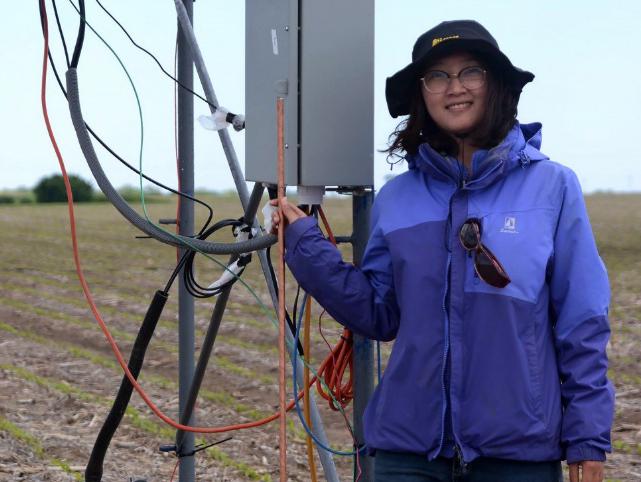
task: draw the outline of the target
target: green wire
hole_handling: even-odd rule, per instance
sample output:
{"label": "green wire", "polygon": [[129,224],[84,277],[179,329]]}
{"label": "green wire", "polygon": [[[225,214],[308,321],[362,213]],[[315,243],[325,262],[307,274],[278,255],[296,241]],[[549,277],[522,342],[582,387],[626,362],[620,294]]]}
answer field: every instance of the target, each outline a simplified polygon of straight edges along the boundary
{"label": "green wire", "polygon": [[[89,22],[84,19],[85,23],[110,51],[117,60],[124,71],[132,88],[136,101],[138,109],[140,124],[139,174],[140,184],[140,196],[141,204],[146,220],[153,225],[178,240],[180,239],[177,235],[156,224],[149,218],[144,197],[143,182],[143,153],[144,131],[143,116],[141,104],[137,89],[126,67],[123,62],[114,50],[109,44],[92,26]],[[184,242],[193,250],[203,255],[233,275],[250,293],[258,303],[261,309],[276,328],[279,329],[279,324],[273,315],[271,310],[267,308],[253,289],[240,277],[233,272],[225,265],[207,253],[203,252],[187,241]],[[329,394],[336,406],[343,415],[345,415],[342,406],[316,371],[308,362],[305,357],[301,356],[300,358],[303,363],[313,374],[320,382],[323,387]],[[293,342],[286,340],[290,354],[293,349]],[[72,0],[68,0],[76,11],[80,16],[80,12]]]}

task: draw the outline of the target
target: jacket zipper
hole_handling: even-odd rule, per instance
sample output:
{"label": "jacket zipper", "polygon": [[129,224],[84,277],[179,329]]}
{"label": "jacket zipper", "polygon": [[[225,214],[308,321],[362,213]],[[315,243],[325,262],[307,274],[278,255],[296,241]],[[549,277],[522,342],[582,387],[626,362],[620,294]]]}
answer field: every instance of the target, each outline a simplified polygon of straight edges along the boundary
{"label": "jacket zipper", "polygon": [[473,183],[477,183],[482,181],[493,174],[494,172],[502,167],[505,162],[503,159],[499,159],[501,160],[491,169],[480,178],[472,181],[468,182],[464,179],[462,181],[461,185],[461,189],[463,189],[467,188],[468,184]]}
{"label": "jacket zipper", "polygon": [[452,200],[458,189],[456,182],[455,185],[455,191],[450,197],[448,204],[448,212],[446,230],[447,238],[445,244],[448,254],[445,273],[446,277],[445,282],[445,288],[442,299],[442,309],[444,316],[444,345],[441,376],[442,393],[441,434],[437,455],[442,451],[444,442],[445,433],[446,415],[448,403],[447,393],[448,391],[445,381],[447,366],[447,360],[449,349],[449,313],[446,305],[449,292],[451,256],[451,232],[452,222],[451,218],[452,204]]}
{"label": "jacket zipper", "polygon": [[453,468],[453,476],[458,477],[468,474],[468,464],[464,460],[460,446],[457,444],[455,444],[455,456]]}
{"label": "jacket zipper", "polygon": [[447,392],[448,388],[446,387],[445,380],[447,365],[447,360],[449,348],[449,316],[446,305],[449,289],[449,273],[451,261],[451,253],[448,252],[448,256],[446,266],[446,288],[442,300],[442,307],[445,318],[445,324],[444,335],[445,343],[443,355],[443,366],[441,375],[442,389],[442,428],[439,446],[438,453],[442,450],[444,441],[447,406],[448,403],[447,398]]}
{"label": "jacket zipper", "polygon": [[[450,274],[452,254],[453,247],[451,242],[453,225],[452,206],[453,199],[457,192],[466,188],[467,184],[467,180],[465,176],[461,179],[460,184],[450,200],[449,209],[449,229],[450,235],[448,241],[448,255],[446,285],[446,293],[443,301],[443,307],[446,319],[446,341],[445,356],[446,357],[449,350],[450,341],[449,340],[449,329],[450,321],[448,308],[445,306],[445,302],[451,290],[451,278]],[[453,414],[451,400],[451,375],[449,376],[450,406],[451,427],[454,444],[455,455],[453,463],[453,476],[461,476],[467,474],[467,464],[464,459],[460,443],[454,427]],[[446,358],[445,357],[443,374],[443,386],[445,391],[445,376]],[[452,369],[452,361],[450,364],[450,374]],[[445,394],[445,403],[447,403],[447,394]],[[443,432],[441,439],[445,436]],[[443,413],[447,410],[444,408]]]}

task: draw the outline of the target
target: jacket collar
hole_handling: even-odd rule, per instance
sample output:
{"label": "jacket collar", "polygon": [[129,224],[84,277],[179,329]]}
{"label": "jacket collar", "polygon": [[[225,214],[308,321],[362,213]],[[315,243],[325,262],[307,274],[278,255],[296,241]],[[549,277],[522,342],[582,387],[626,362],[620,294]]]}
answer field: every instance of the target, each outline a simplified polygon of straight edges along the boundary
{"label": "jacket collar", "polygon": [[457,186],[469,189],[482,189],[507,175],[512,170],[518,167],[527,168],[533,162],[549,158],[539,151],[541,144],[541,123],[521,124],[516,122],[503,141],[498,145],[488,150],[483,149],[475,152],[472,161],[472,172],[470,176],[464,166],[455,158],[438,153],[427,143],[420,145],[417,154],[405,156],[410,169],[417,169],[438,180],[445,182],[454,182]]}

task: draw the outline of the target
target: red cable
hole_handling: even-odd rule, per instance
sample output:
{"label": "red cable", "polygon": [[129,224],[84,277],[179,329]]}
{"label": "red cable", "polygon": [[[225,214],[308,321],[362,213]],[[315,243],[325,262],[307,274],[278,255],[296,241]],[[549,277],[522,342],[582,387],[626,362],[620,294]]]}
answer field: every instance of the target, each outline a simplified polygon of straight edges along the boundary
{"label": "red cable", "polygon": [[[175,421],[161,411],[149,397],[131,373],[121,352],[98,310],[82,270],[78,245],[72,191],[65,165],[51,126],[48,113],[46,99],[46,84],[48,60],[48,23],[45,4],[44,0],[40,0],[42,11],[42,20],[44,40],[44,50],[41,89],[41,102],[45,124],[54,150],[56,154],[64,181],[67,198],[74,261],[78,277],[86,299],[95,318],[104,334],[122,369],[134,388],[149,407],[159,418],[169,425],[179,430],[201,433],[221,433],[230,431],[257,427],[277,419],[281,416],[280,412],[262,420],[220,427],[195,427],[181,424]],[[287,405],[286,410],[291,410],[294,405],[293,401]],[[298,395],[299,400],[302,396],[302,389]],[[312,382],[316,381],[315,377]]]}
{"label": "red cable", "polygon": [[[332,410],[338,411],[339,409],[335,404],[334,399],[339,402],[342,408],[349,404],[353,397],[352,369],[353,365],[352,355],[353,337],[351,331],[345,328],[340,340],[320,366],[318,372],[318,377],[322,378],[334,398],[328,393],[318,380],[316,383],[317,391],[324,399],[328,401],[329,405]],[[330,240],[336,246],[336,240],[322,207],[319,206],[318,212]],[[319,328],[321,335],[329,348],[329,344],[322,332],[321,325],[322,314],[319,318]],[[349,368],[349,375],[348,380],[344,383],[342,382],[347,368]]]}
{"label": "red cable", "polygon": [[180,458],[178,458],[175,464],[170,478],[170,482],[173,482],[174,480],[175,475],[180,462]]}
{"label": "red cable", "polygon": [[[351,331],[345,328],[340,341],[334,349],[326,359],[324,365],[327,361],[327,367],[322,366],[318,373],[319,377],[328,372],[330,373],[330,384],[327,380],[327,375],[325,375],[325,381],[329,386],[333,387],[332,392],[337,400],[341,403],[343,407],[349,403],[353,398],[353,385],[352,381],[353,369],[353,359],[352,355],[353,341],[353,337]],[[330,241],[336,246],[336,240],[322,207],[319,206],[319,214],[329,237]],[[356,450],[355,458],[357,473],[355,482],[359,481],[362,475],[362,470],[360,462],[360,455],[358,450]],[[344,418],[353,440],[353,446],[357,449],[357,441],[344,412],[341,412]],[[319,318],[319,331],[329,348],[329,344],[322,331],[322,312]],[[349,377],[347,382],[341,385],[341,381],[347,366],[349,367]],[[329,398],[320,389],[320,383],[317,381],[317,388],[319,392],[325,399]],[[331,398],[329,401],[330,408],[337,410]],[[334,355],[337,350],[339,355],[336,359]]]}
{"label": "red cable", "polygon": [[[169,425],[179,430],[202,433],[219,433],[256,427],[263,425],[282,417],[284,412],[281,407],[280,412],[258,421],[219,427],[196,427],[180,424],[163,413],[152,401],[131,373],[115,341],[105,323],[96,305],[82,270],[77,239],[76,226],[72,191],[65,165],[51,126],[47,108],[46,95],[46,87],[48,60],[48,22],[44,0],[40,0],[42,11],[42,18],[44,41],[44,49],[41,88],[41,102],[45,124],[63,176],[67,198],[74,261],[77,273],[83,292],[92,312],[114,353],[120,366],[132,385],[156,416]],[[351,369],[351,333],[341,340],[323,363],[319,372],[326,375],[327,385],[333,388],[332,392],[337,394],[337,399],[341,405],[348,403],[351,398],[351,381],[344,385],[339,385],[346,367],[345,359],[347,355],[350,360],[348,363]],[[322,210],[319,211],[331,240],[336,242]],[[291,410],[294,405],[293,400],[285,407],[285,411]],[[325,398],[332,399],[322,390],[318,392]],[[316,382],[318,377],[313,377],[310,382],[310,386]],[[304,395],[302,389],[297,396],[298,400]],[[174,469],[174,473],[178,466],[178,462]],[[329,404],[335,409],[333,403]]]}
{"label": "red cable", "polygon": [[337,244],[335,237],[332,231],[325,214],[321,206],[319,206],[319,214],[323,223],[324,226],[328,234],[328,236],[331,242],[336,246]]}

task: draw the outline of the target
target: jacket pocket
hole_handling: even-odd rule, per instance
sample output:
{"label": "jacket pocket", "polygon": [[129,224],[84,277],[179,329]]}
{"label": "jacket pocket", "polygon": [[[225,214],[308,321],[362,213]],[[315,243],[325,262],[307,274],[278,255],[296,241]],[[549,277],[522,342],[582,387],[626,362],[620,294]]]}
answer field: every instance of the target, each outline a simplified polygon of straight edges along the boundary
{"label": "jacket pocket", "polygon": [[460,399],[460,407],[455,415],[460,418],[460,430],[464,441],[472,447],[480,448],[486,456],[526,457],[526,445],[531,444],[544,444],[549,442],[550,437],[543,410],[543,381],[537,351],[535,323],[538,311],[535,305],[512,298],[481,293],[466,293],[465,324],[461,366],[462,384],[461,391],[452,395]]}
{"label": "jacket pocket", "polygon": [[531,319],[527,320],[525,334],[526,332],[525,347],[527,355],[530,383],[530,394],[533,411],[540,421],[544,424],[543,405],[542,377],[539,360],[537,353],[535,331],[535,321]]}

